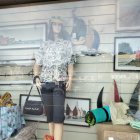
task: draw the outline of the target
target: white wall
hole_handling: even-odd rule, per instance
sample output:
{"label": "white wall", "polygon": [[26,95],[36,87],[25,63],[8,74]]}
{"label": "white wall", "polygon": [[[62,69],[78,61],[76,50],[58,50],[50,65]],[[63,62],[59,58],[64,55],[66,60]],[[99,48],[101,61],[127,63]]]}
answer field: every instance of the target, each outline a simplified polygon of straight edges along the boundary
{"label": "white wall", "polygon": [[[140,78],[139,72],[113,71],[113,63],[114,41],[114,36],[123,36],[140,35],[140,31],[126,32],[116,32],[116,7],[117,3],[116,0],[86,0],[86,1],[55,4],[43,5],[23,7],[18,8],[0,9],[0,28],[3,28],[3,26],[28,24],[41,23],[47,22],[51,16],[60,16],[64,18],[67,30],[71,31],[70,30],[72,26],[71,17],[71,11],[73,7],[77,7],[77,15],[84,19],[88,25],[89,20],[93,27],[99,32],[101,41],[100,46],[100,50],[107,52],[107,53],[95,57],[85,56],[78,58],[77,62],[75,66],[72,91],[66,96],[74,97],[87,98],[91,98],[91,108],[96,108],[96,100],[99,92],[104,85],[104,103],[108,104],[109,101],[113,94],[113,79],[115,79],[117,83],[119,92],[123,98],[124,102],[128,103],[130,99],[132,93],[137,83]],[[22,75],[24,73],[29,73],[32,69],[33,61],[31,61],[32,66],[0,66],[0,75],[11,74],[16,74],[12,76],[0,76],[0,84],[8,83],[23,82],[27,82],[27,80],[30,84],[32,80],[32,76],[26,75]],[[85,139],[92,140],[97,140],[96,130],[96,126],[86,127],[74,126],[64,125],[64,140],[76,139],[85,140]],[[19,94],[27,94],[30,87],[30,85],[0,85],[0,95],[7,91],[11,92],[14,102],[19,103]],[[37,132],[37,136],[40,140],[47,131],[48,133],[48,125],[45,123],[40,123]],[[29,50],[21,50],[29,55],[34,53],[33,48]],[[22,52],[20,50],[15,50],[13,53],[16,55]],[[11,55],[11,51],[7,52],[7,54]],[[0,56],[2,60],[4,58]],[[15,75],[20,73],[21,75]]]}

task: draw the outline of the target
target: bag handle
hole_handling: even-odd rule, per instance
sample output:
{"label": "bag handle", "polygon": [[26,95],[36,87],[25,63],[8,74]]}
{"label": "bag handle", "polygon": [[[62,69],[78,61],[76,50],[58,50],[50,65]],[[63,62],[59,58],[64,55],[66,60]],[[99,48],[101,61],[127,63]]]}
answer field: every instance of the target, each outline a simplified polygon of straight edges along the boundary
{"label": "bag handle", "polygon": [[[33,83],[29,91],[28,95],[26,99],[27,102],[29,98],[29,97],[31,94],[31,92],[33,88],[34,84]],[[42,98],[39,88],[36,86],[38,92],[40,96],[42,102]]]}
{"label": "bag handle", "polygon": [[[46,114],[45,103],[44,105],[41,94],[39,88],[36,86],[38,92],[41,99],[41,100],[44,110],[43,110],[46,116]],[[33,88],[34,84],[32,84],[31,89],[30,87],[29,93],[25,101],[25,103],[28,102],[29,97],[31,94],[31,92]]]}

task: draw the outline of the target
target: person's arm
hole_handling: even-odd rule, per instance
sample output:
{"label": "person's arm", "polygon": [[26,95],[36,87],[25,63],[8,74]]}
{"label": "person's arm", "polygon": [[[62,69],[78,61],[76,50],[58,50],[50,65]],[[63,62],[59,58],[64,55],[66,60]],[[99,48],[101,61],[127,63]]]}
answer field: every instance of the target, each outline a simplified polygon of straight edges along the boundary
{"label": "person's arm", "polygon": [[73,64],[69,64],[68,67],[68,80],[66,84],[66,89],[67,91],[71,90],[72,81],[73,75]]}
{"label": "person's arm", "polygon": [[43,43],[45,42],[42,42],[40,48],[39,49],[35,54],[35,63],[33,67],[34,77],[33,81],[35,85],[36,83],[36,86],[41,87],[41,85],[40,78],[39,78],[41,66],[43,65],[43,61],[44,49],[43,49],[45,44]]}
{"label": "person's arm", "polygon": [[35,83],[37,87],[41,87],[41,84],[39,76],[40,72],[40,65],[39,65],[35,63],[33,70],[34,74],[34,83]]}

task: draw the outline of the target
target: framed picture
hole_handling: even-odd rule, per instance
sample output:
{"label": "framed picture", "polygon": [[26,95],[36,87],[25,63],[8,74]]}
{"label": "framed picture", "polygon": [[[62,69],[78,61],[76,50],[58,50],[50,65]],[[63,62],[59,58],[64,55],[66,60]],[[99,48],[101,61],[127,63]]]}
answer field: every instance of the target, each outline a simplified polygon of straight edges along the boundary
{"label": "framed picture", "polygon": [[[47,117],[45,116],[45,112],[43,115],[32,115],[24,114],[25,121],[26,120],[32,121],[47,122]],[[23,108],[25,103],[25,101],[28,95],[26,94],[20,94],[19,106],[21,107],[21,111],[23,112]],[[39,95],[31,95],[29,98],[29,100],[32,100],[41,101],[41,99]]]}
{"label": "framed picture", "polygon": [[4,26],[0,27],[0,65],[29,65],[33,64],[34,54],[35,52],[39,47],[42,41],[44,41],[46,38],[46,26],[48,26],[44,23],[34,23],[34,24],[16,25],[8,26]]}
{"label": "framed picture", "polygon": [[[86,123],[85,122],[85,116],[87,112],[88,111],[89,111],[91,104],[91,99],[87,98],[78,98],[70,97],[66,97],[65,104],[65,111],[64,116],[65,114],[65,119],[64,124],[68,125],[83,126],[87,127],[90,126]],[[47,116],[46,118],[45,114],[41,115],[30,115],[24,114],[25,120],[34,121],[47,122]],[[26,94],[20,94],[20,97],[19,104],[21,108],[22,113],[23,111],[23,107],[25,103],[25,101],[28,95]],[[34,100],[41,101],[41,99],[39,95],[31,95],[29,99],[30,100]]]}
{"label": "framed picture", "polygon": [[87,112],[88,111],[89,111],[91,104],[91,99],[87,98],[81,98],[67,97],[65,101],[65,119],[64,124],[73,125],[80,126],[84,126],[88,127],[90,126],[86,123],[85,122],[85,116]]}
{"label": "framed picture", "polygon": [[135,36],[137,37],[116,37],[114,42],[116,43],[114,45],[115,47],[114,51],[115,50],[114,54],[115,52],[114,63],[114,70],[124,70],[128,71],[126,70],[137,71],[135,70],[139,71],[140,69],[140,46],[139,48],[140,40],[140,36]]}
{"label": "framed picture", "polygon": [[118,31],[121,30],[119,31],[124,30],[137,30],[139,29],[140,31],[140,7],[139,9],[140,5],[140,1],[138,0],[117,0],[117,13],[116,11],[117,15],[117,29]]}

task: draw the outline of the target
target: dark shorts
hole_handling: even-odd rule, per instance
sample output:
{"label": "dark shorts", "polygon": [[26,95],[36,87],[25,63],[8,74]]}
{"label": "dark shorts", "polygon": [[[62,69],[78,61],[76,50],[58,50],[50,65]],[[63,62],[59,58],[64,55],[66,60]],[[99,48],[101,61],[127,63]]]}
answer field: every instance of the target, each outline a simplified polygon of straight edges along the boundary
{"label": "dark shorts", "polygon": [[58,82],[60,83],[56,85],[56,84],[52,82],[53,83],[49,82],[42,84],[41,92],[42,96],[42,100],[44,104],[46,112],[47,118],[47,122],[62,123],[63,123],[65,118],[64,113],[65,96],[66,92],[66,88],[65,83],[61,81],[62,82]]}

